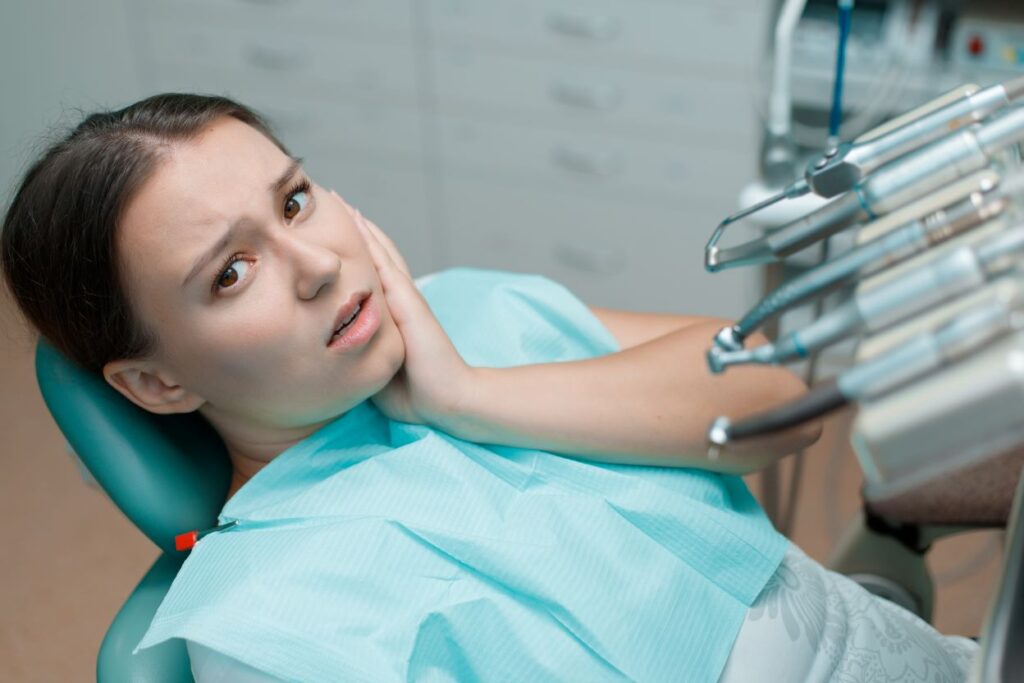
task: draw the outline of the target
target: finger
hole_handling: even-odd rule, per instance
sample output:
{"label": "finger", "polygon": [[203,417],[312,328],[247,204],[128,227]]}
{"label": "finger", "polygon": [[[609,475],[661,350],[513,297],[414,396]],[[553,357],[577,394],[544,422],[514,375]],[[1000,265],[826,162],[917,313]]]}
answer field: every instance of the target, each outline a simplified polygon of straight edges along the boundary
{"label": "finger", "polygon": [[397,270],[397,266],[379,241],[370,231],[368,226],[362,221],[358,220],[358,215],[353,214],[354,221],[361,234],[375,265],[379,271],[393,269]]}
{"label": "finger", "polygon": [[426,303],[408,275],[401,271],[381,244],[370,232],[368,227],[363,224],[358,225],[363,235],[378,275],[392,317],[400,329],[415,329],[424,320],[424,316],[429,310]]}
{"label": "finger", "polygon": [[380,243],[398,268],[411,279],[411,272],[406,261],[391,238],[374,223],[362,215],[360,211],[349,204],[335,191],[331,189],[330,193],[343,204],[358,225],[362,228],[368,228],[373,237]]}
{"label": "finger", "polygon": [[371,243],[375,240],[382,248],[389,261],[410,280],[412,279],[411,272],[406,262],[394,243],[376,224],[362,216],[361,212],[349,204],[332,189],[329,193],[344,206],[360,229],[367,243],[378,269],[386,265],[379,257],[379,253],[373,249]]}
{"label": "finger", "polygon": [[351,205],[335,191],[331,189],[330,194],[335,198],[344,206],[346,210],[353,219],[355,219],[356,209]]}
{"label": "finger", "polygon": [[362,221],[372,234],[385,249],[387,251],[398,268],[411,278],[411,272],[406,262],[401,253],[391,238],[378,227],[374,222],[363,216],[359,210],[355,209],[357,221]]}

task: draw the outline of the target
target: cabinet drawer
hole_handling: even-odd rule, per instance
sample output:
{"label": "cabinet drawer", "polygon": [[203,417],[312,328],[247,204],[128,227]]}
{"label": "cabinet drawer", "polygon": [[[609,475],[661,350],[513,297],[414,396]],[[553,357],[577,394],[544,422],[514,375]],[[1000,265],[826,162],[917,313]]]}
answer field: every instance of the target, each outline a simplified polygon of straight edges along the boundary
{"label": "cabinet drawer", "polygon": [[759,286],[759,269],[747,268],[708,274],[703,269],[703,246],[721,215],[667,210],[645,202],[629,202],[592,198],[582,199],[541,191],[531,192],[458,174],[447,174],[445,188],[446,226],[451,264],[543,273],[567,286],[587,304],[643,311],[738,317],[754,302]]}
{"label": "cabinet drawer", "polygon": [[419,134],[419,114],[416,109],[394,105],[362,103],[317,102],[254,97],[246,100],[270,121],[275,132],[295,155],[310,158],[323,154],[353,153],[378,158],[383,161],[406,164],[419,167],[423,159]]}
{"label": "cabinet drawer", "polygon": [[717,74],[730,71],[742,76],[751,69],[760,50],[762,37],[767,36],[770,3],[753,0],[714,2],[627,2],[615,0],[431,0],[428,22],[435,45],[457,40],[527,55],[537,55],[586,63],[618,64],[632,62],[639,66],[661,66],[668,68],[685,65],[693,69],[712,70]]}
{"label": "cabinet drawer", "polygon": [[202,24],[250,29],[261,33],[267,40],[277,39],[281,28],[305,33],[309,37],[329,32],[333,34],[375,36],[409,42],[413,37],[411,0],[219,0],[212,2],[205,0],[149,0],[142,5],[146,19],[157,24],[176,23],[182,25]]}
{"label": "cabinet drawer", "polygon": [[693,138],[686,144],[670,144],[602,135],[598,132],[532,127],[452,116],[440,121],[441,153],[446,171],[484,172],[510,183],[545,186],[554,189],[591,191],[597,194],[637,199],[652,199],[691,207],[698,204],[705,210],[728,213],[743,186],[755,171],[755,160],[752,148],[719,148],[703,145]]}
{"label": "cabinet drawer", "polygon": [[[331,150],[364,153],[396,161],[419,165],[422,161],[418,109],[408,105],[361,101],[357,98],[335,99],[322,92],[312,93],[301,87],[271,87],[265,80],[246,75],[232,77],[228,74],[180,67],[173,74],[163,73],[156,80],[157,89],[168,92],[205,91],[229,97],[253,109],[267,120],[275,134],[298,156],[311,157],[323,150],[327,153]],[[212,87],[203,87],[204,83],[213,83]]]}
{"label": "cabinet drawer", "polygon": [[268,92],[283,88],[311,93],[329,93],[344,97],[351,95],[387,100],[415,102],[416,87],[414,54],[411,46],[330,38],[313,39],[301,33],[289,34],[282,31],[272,39],[246,30],[165,24],[151,32],[151,49],[158,76],[163,78],[184,75],[204,89],[231,86],[237,77],[250,82],[262,82],[262,89]]}
{"label": "cabinet drawer", "polygon": [[377,158],[354,155],[322,154],[309,156],[305,164],[306,169],[317,184],[329,190],[333,189],[351,205],[357,208],[393,239],[415,276],[435,271],[443,260],[437,252],[439,242],[431,237],[423,172],[420,168],[397,164],[383,163]]}
{"label": "cabinet drawer", "polygon": [[478,49],[452,47],[433,49],[438,106],[445,114],[466,111],[485,112],[496,118],[516,119],[528,115],[540,120],[559,122],[570,125],[592,125],[596,123],[627,133],[644,134],[661,139],[704,133],[737,146],[754,145],[758,132],[754,87],[735,81],[708,78],[699,74],[671,76],[649,72],[636,72],[619,68],[560,64],[490,54]]}

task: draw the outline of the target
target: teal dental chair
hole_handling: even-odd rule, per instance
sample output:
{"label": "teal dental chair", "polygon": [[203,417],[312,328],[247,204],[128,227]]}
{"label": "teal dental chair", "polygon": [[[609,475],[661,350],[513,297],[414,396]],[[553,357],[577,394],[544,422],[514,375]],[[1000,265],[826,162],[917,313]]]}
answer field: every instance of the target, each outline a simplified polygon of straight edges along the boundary
{"label": "teal dental chair", "polygon": [[228,491],[231,469],[221,438],[199,414],[157,416],[138,408],[97,376],[82,370],[41,339],[35,355],[36,377],[46,405],[66,439],[90,473],[118,507],[163,552],[130,595],[106,633],[97,658],[98,683],[166,683],[193,680],[185,645],[177,639],[135,655],[131,655],[188,553],[175,551],[174,537],[182,532],[213,527]]}

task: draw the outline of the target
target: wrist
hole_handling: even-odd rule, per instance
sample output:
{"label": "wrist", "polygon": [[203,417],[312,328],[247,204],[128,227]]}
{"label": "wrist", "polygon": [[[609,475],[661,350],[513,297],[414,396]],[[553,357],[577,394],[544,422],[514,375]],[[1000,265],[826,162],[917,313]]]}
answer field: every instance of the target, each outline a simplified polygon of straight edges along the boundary
{"label": "wrist", "polygon": [[437,427],[446,432],[463,440],[476,441],[481,439],[477,407],[485,400],[486,393],[485,388],[489,375],[489,368],[468,367],[453,383],[452,399],[434,422]]}

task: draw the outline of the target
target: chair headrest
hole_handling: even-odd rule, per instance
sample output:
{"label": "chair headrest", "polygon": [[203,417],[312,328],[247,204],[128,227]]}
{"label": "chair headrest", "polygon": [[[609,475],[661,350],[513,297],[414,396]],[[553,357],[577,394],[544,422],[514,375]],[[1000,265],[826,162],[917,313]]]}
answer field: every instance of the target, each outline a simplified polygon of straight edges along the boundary
{"label": "chair headrest", "polygon": [[224,503],[230,480],[231,468],[223,442],[211,425],[198,413],[166,416],[155,415],[136,406],[107,384],[103,377],[85,371],[41,339],[37,345],[35,361],[37,380],[46,405],[68,442],[104,491],[138,528],[164,551],[174,552],[174,536],[186,531],[211,527]]}

